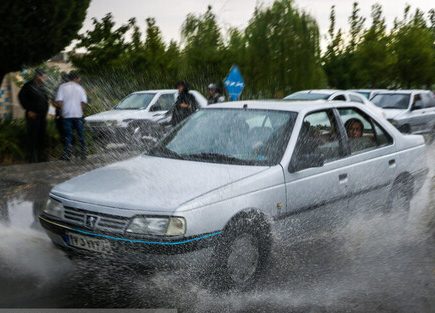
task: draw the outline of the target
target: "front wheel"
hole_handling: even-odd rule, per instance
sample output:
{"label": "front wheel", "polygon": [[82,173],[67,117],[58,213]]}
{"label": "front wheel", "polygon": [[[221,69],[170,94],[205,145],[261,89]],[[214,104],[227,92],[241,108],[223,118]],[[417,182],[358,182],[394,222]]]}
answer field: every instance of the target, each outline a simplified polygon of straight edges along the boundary
{"label": "front wheel", "polygon": [[213,281],[215,289],[224,290],[232,289],[243,290],[251,288],[265,269],[270,252],[271,243],[269,233],[262,227],[257,227],[251,222],[245,219],[234,222],[224,233],[221,242],[216,246],[214,256],[214,277]]}

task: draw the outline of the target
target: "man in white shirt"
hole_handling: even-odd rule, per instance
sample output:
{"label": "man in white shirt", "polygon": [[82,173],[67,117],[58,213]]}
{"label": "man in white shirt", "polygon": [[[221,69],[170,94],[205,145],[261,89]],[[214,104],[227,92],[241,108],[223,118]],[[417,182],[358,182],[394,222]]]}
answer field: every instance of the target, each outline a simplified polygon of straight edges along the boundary
{"label": "man in white shirt", "polygon": [[64,153],[61,159],[69,161],[71,157],[72,147],[73,129],[77,132],[81,148],[81,158],[86,160],[86,149],[84,135],[83,106],[87,104],[87,97],[84,88],[79,84],[80,78],[76,72],[72,71],[69,75],[70,81],[61,85],[60,86],[57,92],[56,99],[56,104],[61,110],[63,121],[63,125],[65,137],[65,144]]}

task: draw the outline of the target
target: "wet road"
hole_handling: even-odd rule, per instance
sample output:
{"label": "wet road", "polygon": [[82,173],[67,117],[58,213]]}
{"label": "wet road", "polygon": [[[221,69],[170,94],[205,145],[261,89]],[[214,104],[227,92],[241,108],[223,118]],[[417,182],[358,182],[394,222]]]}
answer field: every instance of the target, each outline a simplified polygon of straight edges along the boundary
{"label": "wet road", "polygon": [[177,308],[181,311],[192,312],[272,312],[435,312],[435,143],[428,150],[428,163],[432,169],[424,186],[412,201],[411,213],[406,224],[400,217],[364,216],[355,216],[346,227],[333,234],[318,234],[305,237],[298,241],[284,239],[274,247],[273,256],[266,274],[253,291],[242,293],[216,294],[203,287],[195,271],[181,271],[145,273],[143,269],[115,264],[99,264],[95,262],[79,263],[72,262],[61,252],[54,248],[42,230],[36,218],[45,202],[51,186],[68,178],[117,159],[126,158],[125,153],[92,159],[84,163],[53,162],[49,164],[27,165],[0,168],[0,307],[112,307]]}

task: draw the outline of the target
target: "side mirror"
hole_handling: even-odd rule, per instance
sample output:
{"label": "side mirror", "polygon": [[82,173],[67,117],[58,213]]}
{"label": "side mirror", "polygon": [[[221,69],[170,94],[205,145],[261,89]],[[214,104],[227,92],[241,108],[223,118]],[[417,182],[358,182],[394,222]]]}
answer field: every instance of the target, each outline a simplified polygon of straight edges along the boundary
{"label": "side mirror", "polygon": [[292,173],[305,169],[309,168],[322,167],[324,164],[325,159],[323,154],[314,152],[313,153],[301,154],[291,161],[289,168],[290,173]]}

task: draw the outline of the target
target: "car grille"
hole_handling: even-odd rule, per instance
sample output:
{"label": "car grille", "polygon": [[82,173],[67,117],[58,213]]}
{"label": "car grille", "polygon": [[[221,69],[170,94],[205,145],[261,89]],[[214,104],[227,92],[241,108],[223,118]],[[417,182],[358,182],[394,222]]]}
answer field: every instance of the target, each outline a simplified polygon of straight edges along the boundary
{"label": "car grille", "polygon": [[88,121],[88,126],[91,127],[101,128],[112,127],[116,125],[116,121],[90,121],[89,123]]}
{"label": "car grille", "polygon": [[[125,217],[123,217],[93,212],[83,210],[70,207],[64,207],[64,220],[70,223],[77,225],[82,226],[93,229],[111,232],[118,233],[123,233],[128,223],[129,219]],[[87,217],[92,217],[96,218],[95,224],[91,225],[87,222]]]}

